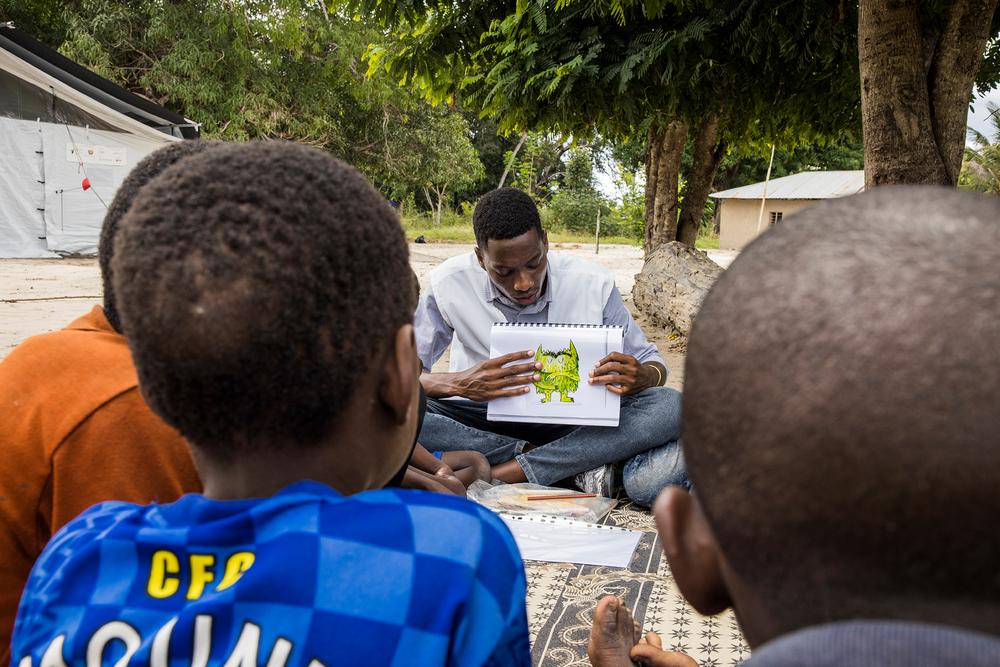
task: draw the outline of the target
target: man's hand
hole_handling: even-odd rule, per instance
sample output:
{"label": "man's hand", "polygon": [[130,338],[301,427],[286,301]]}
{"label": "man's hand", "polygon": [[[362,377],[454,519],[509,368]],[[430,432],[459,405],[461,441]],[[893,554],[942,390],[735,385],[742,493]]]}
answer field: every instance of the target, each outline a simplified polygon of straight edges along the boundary
{"label": "man's hand", "polygon": [[589,384],[605,384],[608,390],[619,395],[631,395],[659,384],[661,373],[650,364],[642,364],[635,357],[618,352],[613,352],[599,361],[594,369],[589,374]]}
{"label": "man's hand", "polygon": [[486,360],[464,371],[453,373],[425,373],[420,377],[428,396],[435,397],[459,396],[476,402],[486,402],[503,397],[521,395],[530,391],[530,384],[540,379],[537,371],[541,369],[541,364],[534,361],[505,365],[533,358],[535,354],[529,350],[509,354]]}

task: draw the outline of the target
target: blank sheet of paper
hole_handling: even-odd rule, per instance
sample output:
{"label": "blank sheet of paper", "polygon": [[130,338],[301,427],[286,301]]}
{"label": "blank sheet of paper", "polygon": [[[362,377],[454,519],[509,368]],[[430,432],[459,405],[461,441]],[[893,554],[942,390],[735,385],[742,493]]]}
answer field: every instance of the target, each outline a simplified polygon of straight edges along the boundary
{"label": "blank sheet of paper", "polygon": [[641,537],[641,532],[561,518],[536,515],[512,515],[500,514],[502,519],[510,529],[525,560],[552,562],[565,562],[592,565],[627,568]]}

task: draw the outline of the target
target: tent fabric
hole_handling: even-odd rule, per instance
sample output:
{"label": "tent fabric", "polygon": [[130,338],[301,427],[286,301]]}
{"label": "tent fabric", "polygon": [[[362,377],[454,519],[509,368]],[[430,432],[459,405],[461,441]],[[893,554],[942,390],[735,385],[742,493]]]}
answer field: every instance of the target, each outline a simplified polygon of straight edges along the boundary
{"label": "tent fabric", "polygon": [[72,104],[87,113],[107,123],[111,128],[143,136],[163,142],[181,140],[176,137],[139,122],[105,105],[93,98],[20,59],[14,54],[0,48],[0,69],[16,77],[47,91],[57,99]]}
{"label": "tent fabric", "polygon": [[[0,118],[0,226],[0,257],[51,257],[68,254],[95,254],[103,218],[118,188],[131,169],[146,155],[164,144],[126,133],[81,128],[67,125]],[[84,177],[89,179],[91,187],[84,191],[82,184]]]}
{"label": "tent fabric", "polygon": [[4,117],[29,121],[40,120],[48,122],[63,123],[98,129],[116,130],[114,126],[56,97],[50,92],[0,69],[0,117]]}
{"label": "tent fabric", "polygon": [[[58,253],[93,254],[97,252],[97,245],[104,216],[120,184],[131,170],[143,157],[166,143],[126,133],[95,130],[40,122],[43,149],[44,189],[44,214],[47,248]],[[86,192],[81,183],[86,176],[92,185]],[[83,165],[79,162],[76,151],[82,153]]]}
{"label": "tent fabric", "polygon": [[44,188],[42,170],[42,139],[38,123],[4,118],[0,118],[0,203],[0,257],[28,258],[57,256],[46,246],[44,214]]}
{"label": "tent fabric", "polygon": [[[91,97],[97,75],[73,64],[74,69],[87,73],[89,82],[70,85],[68,76],[53,76],[52,63],[46,63],[47,72],[20,57],[25,49],[11,47],[2,37],[11,30],[0,30],[0,257],[50,257],[71,254],[96,254],[103,217],[123,179],[141,159],[159,147],[182,139],[169,133],[177,127],[152,127],[104,103],[110,99],[106,90]],[[160,118],[149,118],[157,106],[147,103],[139,117],[158,123]],[[180,117],[163,109],[161,117]],[[82,183],[86,177],[92,186],[84,191]],[[136,108],[119,101],[118,108]],[[117,88],[108,81],[108,89]],[[29,39],[19,32],[22,41]]]}

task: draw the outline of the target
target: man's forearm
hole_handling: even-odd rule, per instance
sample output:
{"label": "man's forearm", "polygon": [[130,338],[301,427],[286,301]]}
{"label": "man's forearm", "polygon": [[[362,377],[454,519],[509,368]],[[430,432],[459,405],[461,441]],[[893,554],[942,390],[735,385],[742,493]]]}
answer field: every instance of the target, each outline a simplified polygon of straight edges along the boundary
{"label": "man's forearm", "polygon": [[460,395],[454,382],[457,373],[441,372],[430,372],[424,371],[420,377],[420,381],[427,396],[433,398],[445,398]]}

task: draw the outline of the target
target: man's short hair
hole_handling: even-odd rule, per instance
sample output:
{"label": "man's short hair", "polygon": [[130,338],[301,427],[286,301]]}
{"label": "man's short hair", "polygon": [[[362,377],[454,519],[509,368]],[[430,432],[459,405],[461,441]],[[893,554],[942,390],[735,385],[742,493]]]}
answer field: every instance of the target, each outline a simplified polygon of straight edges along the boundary
{"label": "man's short hair", "polygon": [[115,295],[111,267],[113,252],[113,241],[120,222],[141,188],[165,169],[180,160],[217,144],[212,142],[192,140],[172,143],[151,153],[141,160],[120,185],[104,218],[99,240],[98,255],[103,285],[103,302],[105,315],[112,327],[118,332],[122,331]]}
{"label": "man's short hair", "polygon": [[529,195],[515,188],[503,187],[486,193],[478,201],[473,214],[473,227],[478,246],[485,249],[489,240],[501,240],[514,238],[534,229],[541,235],[543,231],[537,207]]}
{"label": "man's short hair", "polygon": [[729,564],[775,612],[802,626],[847,617],[901,616],[899,610],[952,602],[970,609],[999,602],[1000,497],[1000,293],[1000,200],[943,188],[886,188],[809,207],[752,243],[719,279],[696,318],[685,365],[684,447],[692,482]]}
{"label": "man's short hair", "polygon": [[219,460],[231,459],[262,439],[294,446],[314,445],[327,435],[400,326],[411,321],[416,301],[404,232],[394,211],[357,170],[320,150],[283,141],[226,145],[189,158],[162,173],[142,190],[124,219],[116,243],[114,274],[123,318],[144,394],[153,409],[190,441]]}

